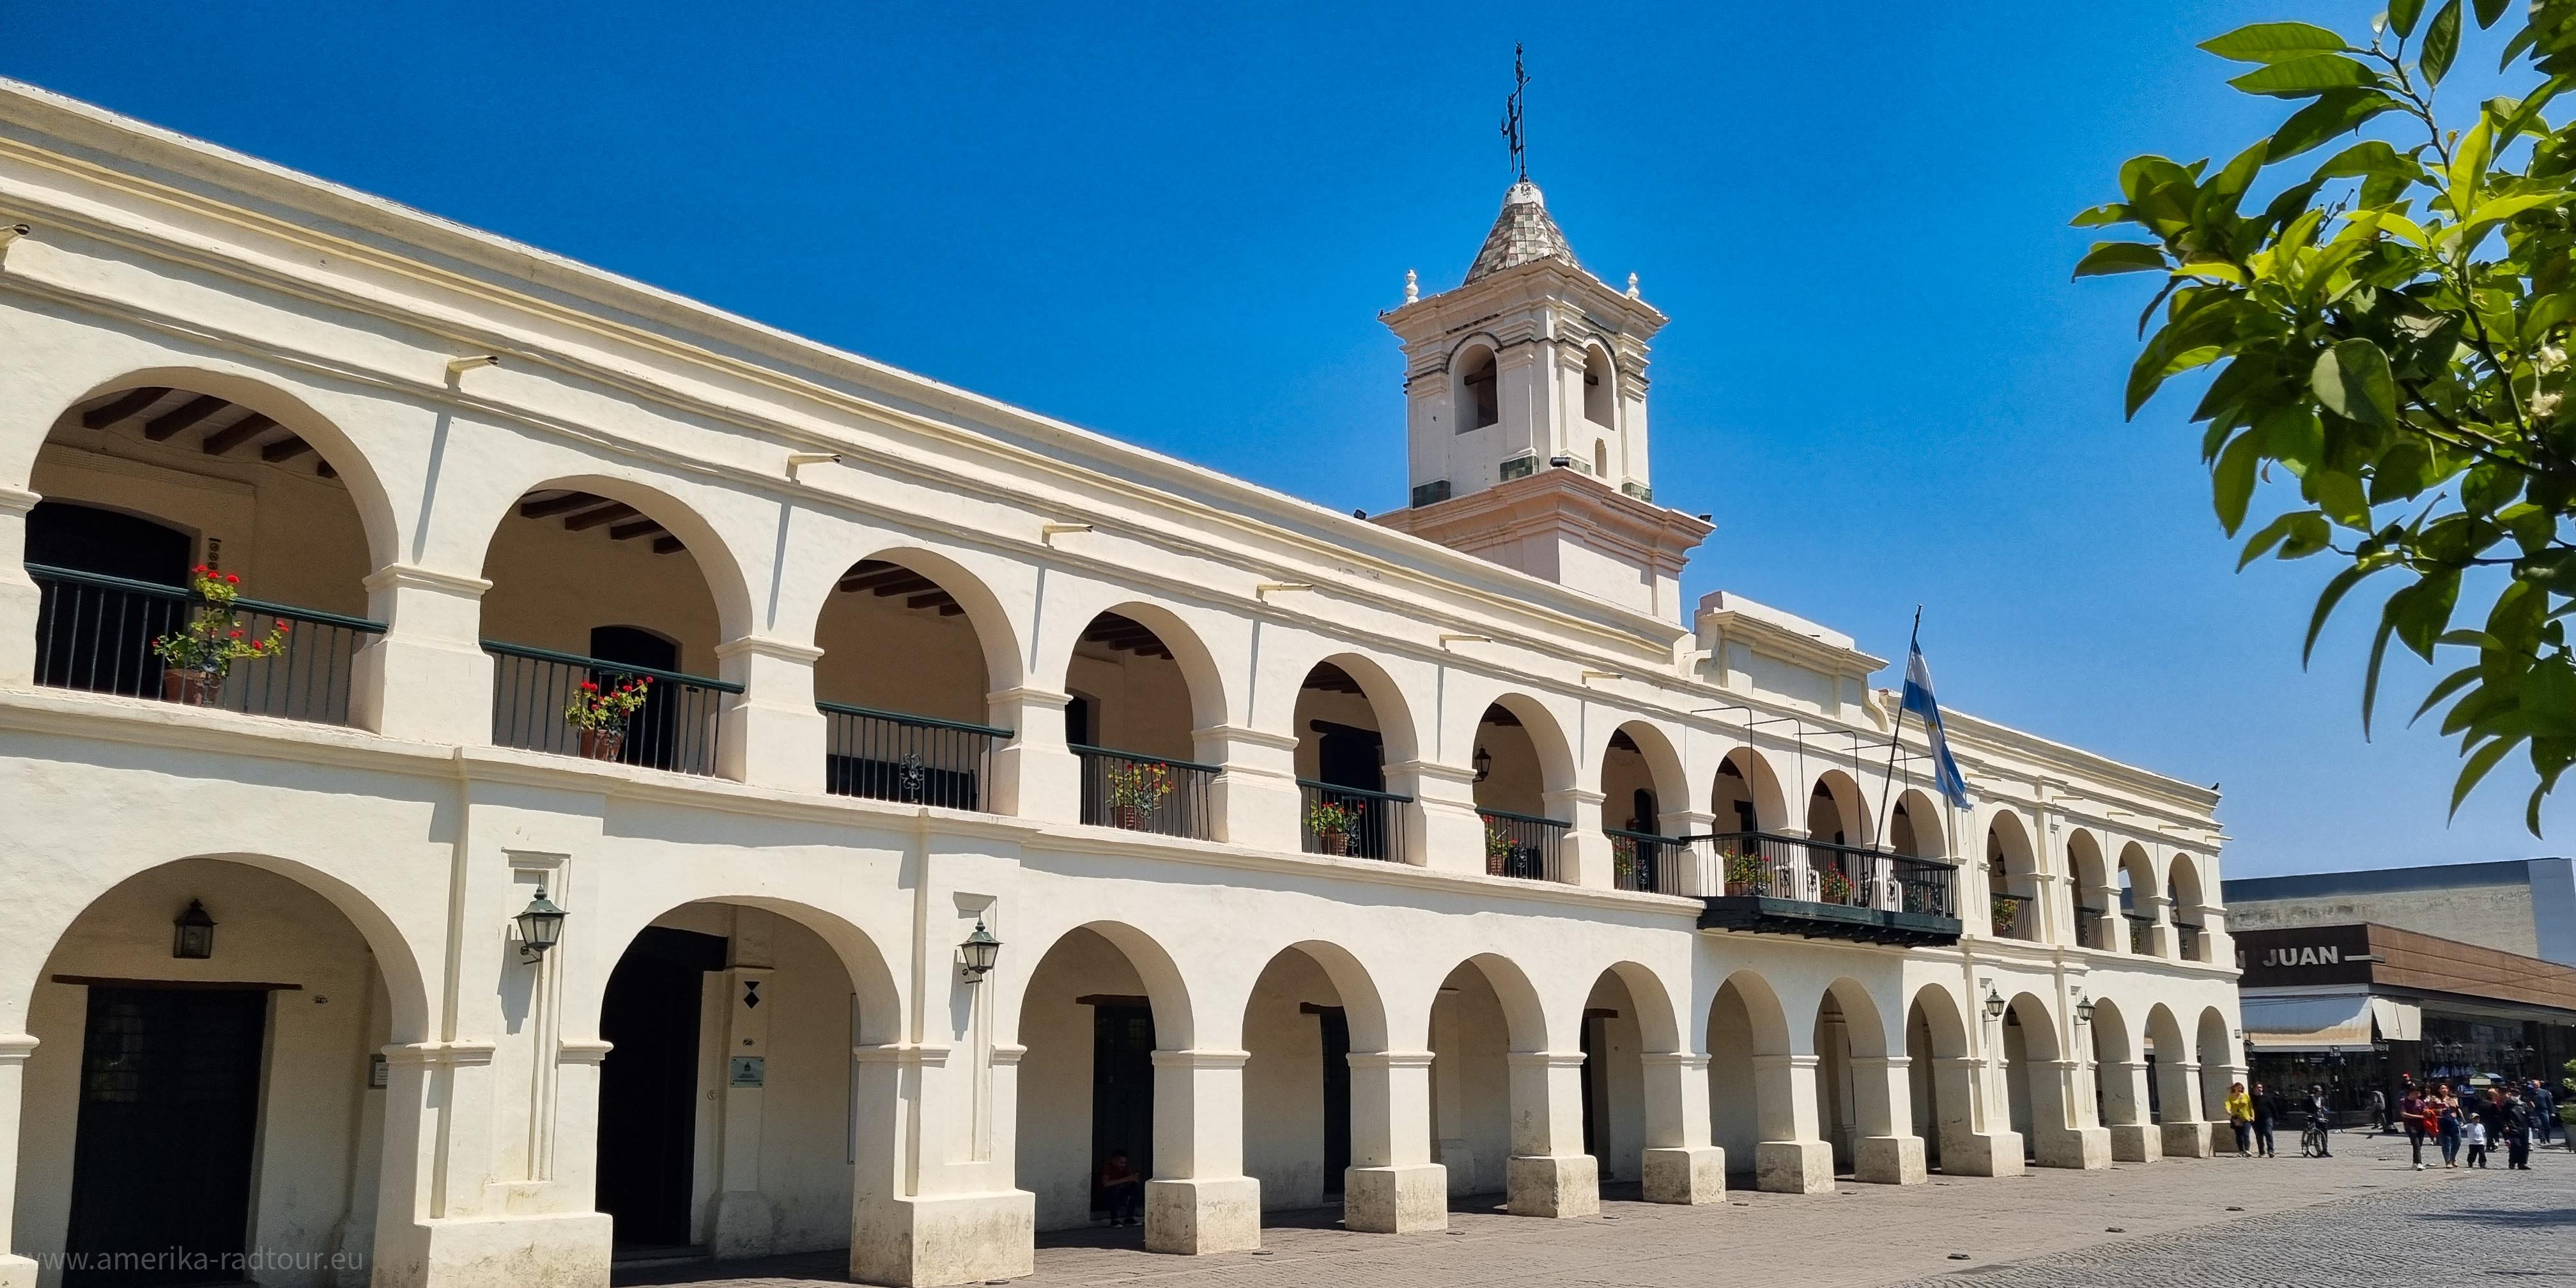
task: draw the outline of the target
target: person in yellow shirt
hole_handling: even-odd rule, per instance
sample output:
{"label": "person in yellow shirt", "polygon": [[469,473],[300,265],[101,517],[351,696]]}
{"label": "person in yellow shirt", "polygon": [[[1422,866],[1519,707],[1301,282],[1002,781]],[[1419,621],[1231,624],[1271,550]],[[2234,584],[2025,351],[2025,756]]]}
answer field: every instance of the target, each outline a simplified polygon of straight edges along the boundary
{"label": "person in yellow shirt", "polygon": [[2225,1100],[2225,1106],[2237,1145],[2237,1153],[2242,1157],[2251,1157],[2251,1140],[2254,1112],[2252,1100],[2243,1082],[2230,1083]]}

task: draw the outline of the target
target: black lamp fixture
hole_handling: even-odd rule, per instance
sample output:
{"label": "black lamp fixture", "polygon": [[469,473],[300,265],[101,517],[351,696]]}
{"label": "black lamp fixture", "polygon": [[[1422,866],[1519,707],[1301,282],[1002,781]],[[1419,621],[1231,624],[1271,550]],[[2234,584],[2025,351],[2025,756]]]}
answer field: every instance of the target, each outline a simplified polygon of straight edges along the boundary
{"label": "black lamp fixture", "polygon": [[1001,943],[991,932],[980,916],[969,936],[960,946],[965,973],[970,981],[980,982],[995,968]]}
{"label": "black lamp fixture", "polygon": [[203,907],[201,900],[192,899],[186,910],[174,920],[173,957],[177,959],[205,960],[211,958],[216,923]]}
{"label": "black lamp fixture", "polygon": [[1474,770],[1474,781],[1481,783],[1489,777],[1493,764],[1493,757],[1489,750],[1479,745],[1473,754],[1472,763]]}
{"label": "black lamp fixture", "polygon": [[2095,1011],[2095,1003],[2089,998],[2079,993],[2077,1003],[2074,1009],[2079,1022],[2089,1024],[2094,1019]]}
{"label": "black lamp fixture", "polygon": [[2004,998],[1990,986],[1989,994],[1984,1003],[1984,1009],[1989,1018],[1996,1019],[2002,1018],[2007,1010],[2008,1004]]}
{"label": "black lamp fixture", "polygon": [[522,941],[522,961],[538,961],[560,941],[566,910],[551,902],[544,887],[540,884],[531,903],[515,917]]}

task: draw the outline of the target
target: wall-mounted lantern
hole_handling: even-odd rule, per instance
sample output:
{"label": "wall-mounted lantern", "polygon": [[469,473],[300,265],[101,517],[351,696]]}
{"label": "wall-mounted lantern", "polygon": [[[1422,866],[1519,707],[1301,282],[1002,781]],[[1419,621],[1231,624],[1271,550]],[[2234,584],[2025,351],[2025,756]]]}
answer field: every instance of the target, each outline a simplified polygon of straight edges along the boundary
{"label": "wall-mounted lantern", "polygon": [[1489,777],[1493,766],[1493,755],[1485,748],[1479,745],[1473,754],[1472,761],[1474,772],[1474,781],[1481,783]]}
{"label": "wall-mounted lantern", "polygon": [[211,958],[216,923],[203,907],[201,901],[193,899],[186,910],[174,920],[173,958],[181,959],[204,960]]}
{"label": "wall-mounted lantern", "polygon": [[980,917],[970,934],[960,946],[965,972],[971,981],[980,982],[995,968],[1001,944]]}
{"label": "wall-mounted lantern", "polygon": [[1990,987],[1990,992],[1984,1003],[1986,1013],[1990,1019],[2001,1019],[2005,1014],[2008,1004],[2004,998]]}
{"label": "wall-mounted lantern", "polygon": [[2091,1023],[2095,1014],[2095,1003],[2089,998],[2079,992],[2077,1004],[2074,1009],[2079,1022],[2087,1024]]}
{"label": "wall-mounted lantern", "polygon": [[566,910],[550,902],[544,887],[540,884],[531,903],[515,917],[522,941],[521,954],[523,961],[535,962],[560,941]]}

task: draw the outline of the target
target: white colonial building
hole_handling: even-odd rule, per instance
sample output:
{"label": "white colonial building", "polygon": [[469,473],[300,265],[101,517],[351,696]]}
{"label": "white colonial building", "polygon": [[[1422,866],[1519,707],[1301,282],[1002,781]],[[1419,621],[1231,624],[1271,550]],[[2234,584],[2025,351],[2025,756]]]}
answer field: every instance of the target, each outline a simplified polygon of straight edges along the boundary
{"label": "white colonial building", "polygon": [[[1372,521],[1336,513],[30,87],[0,83],[0,401],[0,1157],[0,1286],[151,1279],[179,1248],[279,1284],[605,1284],[613,1258],[846,1249],[860,1280],[933,1286],[1025,1274],[1041,1233],[1097,1223],[1122,1201],[1098,1182],[1113,1152],[1141,1172],[1144,1245],[1182,1255],[1257,1246],[1266,1212],[1339,1204],[1350,1227],[1399,1236],[1442,1228],[1452,1195],[1496,1193],[1532,1217],[1593,1213],[1604,1185],[1718,1209],[1729,1183],[1790,1192],[2210,1153],[2213,1094],[2241,1065],[2210,791],[1957,714],[1949,727],[1975,801],[1956,809],[1928,790],[1923,741],[1847,636],[1725,593],[1679,603],[1681,562],[1713,522],[1658,506],[1647,465],[1648,344],[1663,315],[1579,267],[1532,185],[1516,184],[1467,282],[1386,314],[1406,356],[1412,507]],[[187,587],[198,564],[239,580],[247,639],[290,626],[282,651],[211,676],[153,641],[216,617]],[[578,686],[640,678],[650,695],[616,739],[568,723]]]}

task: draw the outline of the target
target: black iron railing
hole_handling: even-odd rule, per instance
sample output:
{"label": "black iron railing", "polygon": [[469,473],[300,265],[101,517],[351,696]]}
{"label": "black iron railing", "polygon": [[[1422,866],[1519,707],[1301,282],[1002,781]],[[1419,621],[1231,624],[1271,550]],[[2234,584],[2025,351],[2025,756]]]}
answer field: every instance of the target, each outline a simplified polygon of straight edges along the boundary
{"label": "black iron railing", "polygon": [[2123,914],[2129,928],[2129,951],[2136,955],[2150,955],[2152,941],[2152,930],[2155,924],[2154,917],[2143,917],[2132,914]]}
{"label": "black iron railing", "polygon": [[1619,889],[1681,895],[1682,875],[1691,858],[1687,840],[1605,827],[1603,832],[1610,839],[1613,885]]}
{"label": "black iron railing", "polygon": [[288,628],[280,649],[266,657],[238,659],[217,674],[169,665],[152,650],[154,640],[186,631],[199,615],[222,611],[188,589],[30,563],[26,569],[40,590],[35,679],[49,686],[192,703],[240,712],[322,723],[347,724],[355,653],[387,628],[378,622],[243,598],[233,601],[231,627],[248,640],[265,640],[278,625]]}
{"label": "black iron railing", "polygon": [[817,706],[826,718],[826,790],[834,794],[969,810],[985,809],[994,751],[1014,736],[1010,730],[818,701]]}
{"label": "black iron railing", "polygon": [[2106,915],[2102,910],[2080,905],[2076,909],[2076,916],[2079,946],[2094,949],[2107,949],[2111,947],[2107,937]]}
{"label": "black iron railing", "polygon": [[1177,837],[1209,839],[1211,832],[1210,787],[1220,767],[1077,745],[1072,747],[1080,765],[1082,822]]}
{"label": "black iron railing", "polygon": [[2029,923],[2036,913],[2035,901],[2024,897],[2008,894],[1992,894],[1990,898],[1990,913],[1993,932],[1997,937],[2031,940],[2035,938],[2034,929]]}
{"label": "black iron railing", "polygon": [[[1304,852],[1399,862],[1407,862],[1402,807],[1412,802],[1412,797],[1300,779],[1302,845]],[[1338,834],[1320,825],[1341,824]]]}
{"label": "black iron railing", "polygon": [[1561,841],[1569,825],[1555,820],[1491,809],[1477,810],[1484,824],[1486,874],[1528,880],[1561,881]]}
{"label": "black iron railing", "polygon": [[[481,647],[495,658],[492,739],[497,745],[605,760],[681,773],[711,775],[717,772],[718,735],[724,695],[741,695],[743,686],[706,677],[486,640]],[[647,699],[620,730],[582,730],[567,715],[587,681],[606,691],[636,678],[649,681]]]}
{"label": "black iron railing", "polygon": [[1943,862],[1767,833],[1741,832],[1713,836],[1722,891],[1728,897],[1762,897],[1955,918],[1952,878],[1956,868]]}
{"label": "black iron railing", "polygon": [[2189,961],[2201,961],[2202,930],[2200,926],[2188,923],[2176,923],[2176,929],[2178,952],[2181,959]]}

